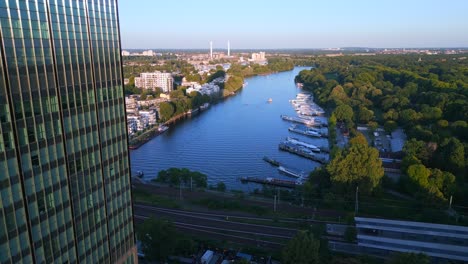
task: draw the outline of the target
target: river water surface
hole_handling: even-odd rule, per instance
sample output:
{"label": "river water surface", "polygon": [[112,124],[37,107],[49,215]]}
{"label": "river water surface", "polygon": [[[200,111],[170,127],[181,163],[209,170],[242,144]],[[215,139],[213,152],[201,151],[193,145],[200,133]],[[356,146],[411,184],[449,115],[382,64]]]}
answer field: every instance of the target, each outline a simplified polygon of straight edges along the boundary
{"label": "river water surface", "polygon": [[[130,152],[132,171],[144,171],[144,179],[149,180],[157,176],[158,171],[172,167],[186,168],[208,174],[208,184],[224,182],[229,189],[238,189],[250,191],[260,186],[255,184],[241,184],[238,178],[247,176],[264,178],[271,177],[286,179],[292,179],[282,174],[274,167],[262,160],[263,156],[273,158],[290,167],[309,172],[320,164],[279,150],[277,145],[289,135],[319,146],[327,146],[327,140],[309,138],[287,131],[291,124],[279,118],[281,114],[292,115],[296,114],[289,100],[294,99],[301,90],[294,85],[294,77],[302,70],[307,68],[297,67],[291,71],[262,76],[247,78],[248,85],[239,93],[215,105],[198,115],[181,121],[171,127],[163,134],[156,137],[137,149]],[[267,102],[268,98],[272,98],[272,103]]]}

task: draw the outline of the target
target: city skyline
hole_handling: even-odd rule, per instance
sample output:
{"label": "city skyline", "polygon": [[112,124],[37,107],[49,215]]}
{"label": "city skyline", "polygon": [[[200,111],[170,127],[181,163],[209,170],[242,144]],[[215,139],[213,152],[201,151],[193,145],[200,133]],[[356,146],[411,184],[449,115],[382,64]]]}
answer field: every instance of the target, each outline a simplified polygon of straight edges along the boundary
{"label": "city skyline", "polygon": [[441,1],[383,1],[377,5],[371,1],[348,2],[336,0],[331,3],[309,3],[293,0],[286,4],[282,1],[258,1],[252,2],[240,1],[233,5],[225,5],[210,0],[193,2],[185,1],[175,3],[170,1],[154,3],[150,1],[142,1],[137,5],[128,0],[121,0],[119,12],[122,25],[122,48],[127,49],[208,49],[211,40],[215,49],[225,49],[227,41],[230,41],[232,50],[241,49],[298,49],[352,47],[385,48],[441,48],[468,47],[468,41],[468,21],[462,19],[468,3],[463,1],[452,1],[449,5]]}

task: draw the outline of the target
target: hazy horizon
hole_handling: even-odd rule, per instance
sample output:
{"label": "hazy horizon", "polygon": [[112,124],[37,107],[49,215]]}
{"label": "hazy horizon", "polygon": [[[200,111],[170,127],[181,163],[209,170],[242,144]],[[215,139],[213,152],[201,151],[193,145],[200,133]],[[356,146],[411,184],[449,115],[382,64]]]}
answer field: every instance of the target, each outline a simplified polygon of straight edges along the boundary
{"label": "hazy horizon", "polygon": [[[301,50],[308,51],[335,51],[358,50],[363,50],[367,49],[371,51],[373,50],[394,49],[409,49],[407,50],[420,49],[436,50],[443,49],[468,49],[468,45],[463,47],[403,47],[334,47],[312,48],[252,48],[240,48],[236,49],[230,48],[231,52],[240,51],[247,51],[251,50],[262,51],[289,51],[287,50],[296,51],[303,51]],[[177,50],[200,51],[204,51],[209,50],[209,47],[201,48],[127,48],[123,47],[123,50],[155,50],[153,51],[162,50]],[[213,48],[213,52],[223,51],[227,50],[226,46],[225,48],[219,47],[221,48]]]}
{"label": "hazy horizon", "polygon": [[468,21],[465,12],[468,8],[468,1],[458,0],[450,1],[430,0],[424,1],[420,0],[410,1],[398,0],[377,2],[368,0],[352,1],[335,0],[323,2],[308,2],[297,0],[284,1],[280,0],[261,0],[255,1],[239,0],[232,4],[212,0],[196,1],[183,0],[179,1],[159,1],[143,0],[137,1],[119,0],[119,9],[123,49],[208,49],[211,40],[215,49],[226,49],[228,39],[233,50],[240,49],[316,49],[346,47],[387,48],[457,48],[468,47]]}

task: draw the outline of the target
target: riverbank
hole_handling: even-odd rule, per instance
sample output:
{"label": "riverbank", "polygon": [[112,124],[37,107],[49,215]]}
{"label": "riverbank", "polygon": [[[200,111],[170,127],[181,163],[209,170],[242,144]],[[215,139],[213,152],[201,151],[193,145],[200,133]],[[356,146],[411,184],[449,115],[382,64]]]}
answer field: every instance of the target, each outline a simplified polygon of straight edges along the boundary
{"label": "riverbank", "polygon": [[164,126],[168,127],[181,119],[197,114],[198,114],[207,108],[202,109],[202,107],[200,107],[196,109],[192,109],[191,112],[185,112],[177,115],[173,117],[159,126],[155,126],[146,131],[140,135],[133,138],[129,141],[129,149],[133,150],[137,149],[153,138],[165,132],[165,130],[161,131],[158,129],[162,126]]}
{"label": "riverbank", "polygon": [[[129,140],[129,149],[133,150],[137,149],[155,137],[163,133],[165,131],[162,132],[158,130],[158,126],[154,126],[140,135],[133,138]],[[254,77],[259,76],[265,76],[278,73],[279,72],[291,71],[289,69],[282,71],[271,71],[266,73],[262,73],[254,74],[246,76],[234,76],[242,78],[242,83],[239,87],[232,91],[225,91],[228,93],[223,92],[222,97],[212,98],[211,104],[215,104],[219,103],[228,98],[237,95],[245,86],[245,79]],[[207,109],[198,108],[190,110],[192,112],[185,112],[172,117],[167,121],[161,125],[167,126],[174,125],[178,121],[192,115],[197,114]]]}
{"label": "riverbank", "polygon": [[141,135],[135,137],[129,140],[129,144],[128,148],[131,150],[137,149],[138,148],[156,136],[164,132],[159,131],[159,126],[154,126],[141,134]]}
{"label": "riverbank", "polygon": [[[132,151],[131,158],[132,171],[145,171],[144,180],[150,180],[156,177],[159,171],[175,167],[196,170],[208,175],[208,184],[215,185],[223,181],[228,189],[238,189],[249,192],[262,187],[257,184],[242,184],[239,179],[243,177],[290,179],[287,175],[282,174],[278,169],[265,163],[262,158],[267,156],[279,161],[286,166],[301,171],[308,171],[319,165],[307,159],[278,150],[278,139],[285,138],[291,135],[288,129],[291,124],[280,119],[279,115],[296,115],[295,111],[288,99],[295,98],[301,90],[293,84],[294,77],[304,68],[296,68],[292,71],[283,72],[264,76],[258,76],[246,79],[248,86],[240,90],[233,96],[224,99],[220,98],[203,115],[181,118],[176,124],[172,123],[169,130],[163,134],[151,140],[137,150]],[[326,139],[312,138],[306,140],[318,146],[328,146]],[[272,102],[268,102],[268,98],[272,98]],[[302,135],[293,135],[299,138]]]}

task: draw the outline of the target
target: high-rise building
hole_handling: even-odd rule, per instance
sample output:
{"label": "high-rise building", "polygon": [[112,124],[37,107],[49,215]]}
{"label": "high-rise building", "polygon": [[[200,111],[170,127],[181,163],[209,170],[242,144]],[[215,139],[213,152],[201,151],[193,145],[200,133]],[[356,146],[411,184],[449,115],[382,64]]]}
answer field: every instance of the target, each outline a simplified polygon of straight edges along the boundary
{"label": "high-rise building", "polygon": [[117,0],[0,0],[0,263],[131,263],[137,261],[132,213],[130,172],[121,62],[121,53],[117,4]]}
{"label": "high-rise building", "polygon": [[252,53],[251,60],[256,61],[262,61],[266,59],[265,56],[265,52],[261,52],[257,53]]}
{"label": "high-rise building", "polygon": [[210,59],[213,59],[213,43],[214,42],[210,41]]}
{"label": "high-rise building", "polygon": [[140,77],[135,77],[135,86],[139,88],[147,89],[151,89],[153,90],[158,87],[162,89],[163,92],[167,93],[172,91],[173,89],[173,78],[171,73],[167,73],[156,71],[154,72],[142,73],[141,72]]}

